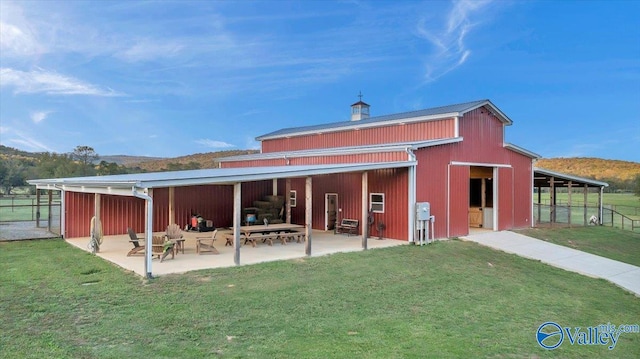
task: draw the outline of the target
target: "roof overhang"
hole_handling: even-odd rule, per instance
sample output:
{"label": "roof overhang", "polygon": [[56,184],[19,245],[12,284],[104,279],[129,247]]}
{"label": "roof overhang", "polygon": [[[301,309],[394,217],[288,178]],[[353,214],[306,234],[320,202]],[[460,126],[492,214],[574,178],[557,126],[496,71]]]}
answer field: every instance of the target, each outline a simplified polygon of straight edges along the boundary
{"label": "roof overhang", "polygon": [[503,147],[531,158],[533,159],[537,159],[541,158],[541,156],[535,153],[518,146],[510,143],[504,143]]}
{"label": "roof overhang", "polygon": [[435,140],[416,142],[391,143],[375,145],[359,146],[354,146],[322,149],[291,151],[273,152],[234,156],[217,159],[220,162],[245,161],[290,158],[315,157],[318,156],[334,156],[358,154],[371,153],[383,153],[404,151],[453,143],[461,142],[464,139],[461,137],[454,137]]}
{"label": "roof overhang", "polygon": [[47,189],[77,192],[123,195],[134,196],[135,192],[156,188],[202,185],[230,185],[238,183],[283,178],[292,178],[351,172],[361,172],[380,169],[412,167],[416,165],[416,161],[403,161],[401,162],[392,162],[301,166],[255,167],[209,169],[185,171],[160,172],[122,175],[29,180],[29,184],[34,185],[39,189]]}
{"label": "roof overhang", "polygon": [[534,187],[550,187],[551,181],[553,180],[554,187],[568,187],[570,182],[572,187],[578,187],[582,186],[593,187],[609,187],[608,183],[586,178],[575,176],[568,174],[552,171],[540,168],[534,168]]}

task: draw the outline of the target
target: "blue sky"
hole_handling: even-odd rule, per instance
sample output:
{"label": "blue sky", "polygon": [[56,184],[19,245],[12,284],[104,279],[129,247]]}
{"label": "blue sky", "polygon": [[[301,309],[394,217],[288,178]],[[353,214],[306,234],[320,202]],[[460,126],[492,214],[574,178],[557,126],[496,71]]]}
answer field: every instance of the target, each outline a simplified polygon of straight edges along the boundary
{"label": "blue sky", "polygon": [[0,6],[1,25],[0,78],[0,144],[29,151],[71,152],[78,145],[92,146],[101,155],[123,154],[168,157],[221,150],[259,148],[254,137],[282,128],[348,120],[350,107],[361,90],[373,116],[409,111],[488,98],[515,122],[507,131],[507,141],[547,157],[593,157],[640,161],[640,1],[295,1],[140,1],[1,1]]}

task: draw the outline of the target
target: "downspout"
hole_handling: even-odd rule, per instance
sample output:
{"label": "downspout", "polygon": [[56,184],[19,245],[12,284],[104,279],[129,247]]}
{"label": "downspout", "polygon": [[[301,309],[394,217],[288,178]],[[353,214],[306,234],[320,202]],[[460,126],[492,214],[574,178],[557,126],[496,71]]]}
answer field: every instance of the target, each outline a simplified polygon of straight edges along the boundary
{"label": "downspout", "polygon": [[[409,173],[408,174],[409,179],[408,188],[408,240],[411,244],[415,242],[414,234],[415,236],[415,207],[417,195],[416,192],[416,163],[408,168]],[[416,157],[414,152],[414,148],[408,146],[405,150],[408,155],[408,160],[411,161],[416,162]]]}
{"label": "downspout", "polygon": [[[147,205],[147,221],[145,233],[146,244],[145,257],[145,275],[147,279],[152,279],[152,268],[151,264],[152,258],[152,249],[153,209],[153,198],[146,193],[142,193],[138,192],[138,188],[132,186],[132,192],[135,197],[140,198],[145,200]],[[149,189],[144,189],[142,190],[146,191]]]}

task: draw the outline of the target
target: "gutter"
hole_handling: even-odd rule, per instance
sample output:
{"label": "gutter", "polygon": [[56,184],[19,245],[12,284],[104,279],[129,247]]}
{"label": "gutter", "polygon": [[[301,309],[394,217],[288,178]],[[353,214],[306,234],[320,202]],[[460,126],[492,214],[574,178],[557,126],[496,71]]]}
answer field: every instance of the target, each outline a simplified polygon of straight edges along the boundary
{"label": "gutter", "polygon": [[[153,216],[153,198],[146,193],[142,193],[138,192],[138,188],[134,186],[132,189],[132,193],[134,197],[140,198],[145,200],[147,205],[147,210],[146,221],[147,219],[145,234],[146,243],[145,252],[145,268],[146,278],[149,279],[153,278],[152,275],[151,260],[152,262],[152,256]],[[141,189],[147,193],[148,189]]]}

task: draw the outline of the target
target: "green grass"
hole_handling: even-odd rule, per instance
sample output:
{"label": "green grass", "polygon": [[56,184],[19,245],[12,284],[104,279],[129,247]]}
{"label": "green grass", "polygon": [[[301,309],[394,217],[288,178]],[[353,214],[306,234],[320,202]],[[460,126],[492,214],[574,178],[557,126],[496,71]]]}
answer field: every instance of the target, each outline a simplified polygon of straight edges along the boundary
{"label": "green grass", "polygon": [[[6,197],[0,197],[0,221],[31,221],[36,219],[37,204],[35,195],[28,198],[20,197],[16,198]],[[48,200],[46,196],[41,197],[40,218],[43,220],[47,220],[48,216],[48,205],[46,201]],[[56,210],[51,212],[59,213],[59,207],[60,203],[58,198],[56,204]]]}
{"label": "green grass", "polygon": [[614,228],[598,226],[589,226],[587,227],[561,228],[534,228],[519,230],[516,232],[529,236],[550,242],[616,260],[638,266],[640,266],[640,233]]}
{"label": "green grass", "polygon": [[[640,219],[640,197],[630,193],[603,193],[603,201],[604,205],[621,213],[628,216]],[[572,194],[572,203],[580,206],[584,202],[584,198],[583,194],[578,192],[580,190],[575,190]],[[588,193],[587,202],[589,206],[597,206],[598,200],[598,193]],[[568,193],[556,193],[557,203],[567,204],[568,200]],[[541,193],[541,199],[543,204],[549,204],[549,193]],[[533,193],[533,199],[537,204],[538,197],[537,193]]]}
{"label": "green grass", "polygon": [[601,357],[640,358],[640,334],[622,334],[613,352],[602,346],[572,346],[566,342],[555,351],[546,351],[536,343],[535,334],[538,326],[547,321],[554,321],[564,326],[593,326],[609,322],[615,324],[637,324],[640,317],[640,299],[608,282],[582,276],[471,243],[454,240],[421,247],[407,246],[222,269],[206,270],[162,277],[148,281],[77,249],[60,240],[0,243],[0,300],[3,314],[0,318],[0,356],[8,358],[201,358],[205,357],[252,358],[404,358],[495,357],[502,358],[563,357],[570,358]]}

